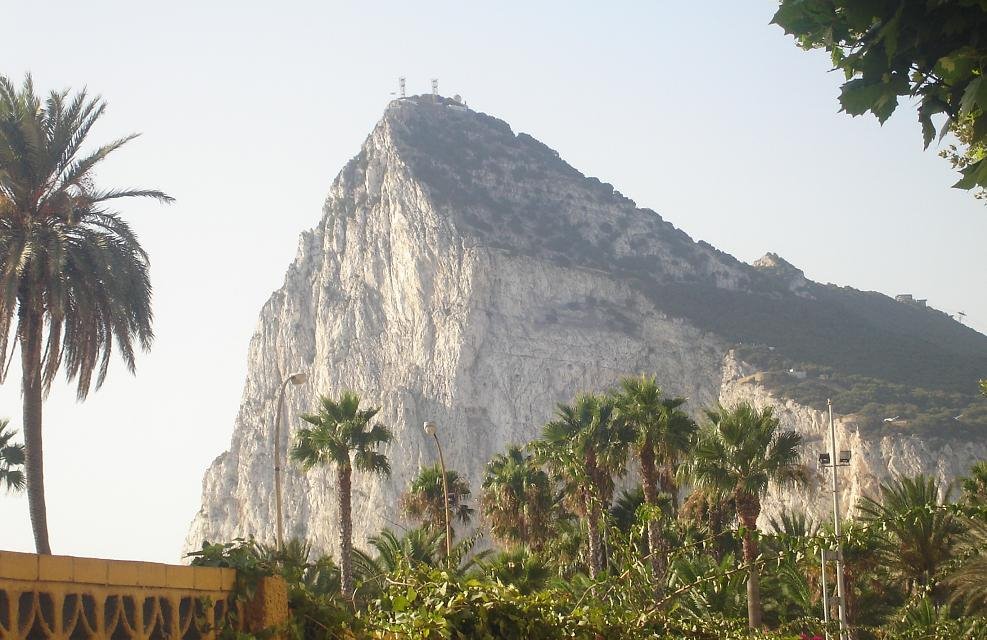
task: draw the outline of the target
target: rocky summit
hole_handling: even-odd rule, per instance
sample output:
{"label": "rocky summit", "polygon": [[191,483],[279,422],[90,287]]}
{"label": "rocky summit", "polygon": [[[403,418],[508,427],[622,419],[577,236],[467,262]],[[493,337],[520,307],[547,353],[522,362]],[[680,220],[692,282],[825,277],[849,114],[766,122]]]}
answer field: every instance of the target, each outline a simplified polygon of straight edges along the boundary
{"label": "rocky summit", "polygon": [[[202,504],[188,532],[187,548],[250,534],[273,541],[273,423],[278,386],[290,371],[309,371],[309,384],[286,394],[287,431],[298,427],[297,414],[313,410],[316,394],[356,390],[396,434],[387,452],[394,470],[389,479],[354,476],[354,542],[358,546],[383,527],[402,524],[397,499],[417,470],[436,461],[433,445],[421,428],[426,418],[438,423],[448,466],[467,475],[476,494],[485,462],[509,444],[532,441],[557,404],[584,390],[604,390],[626,375],[654,373],[667,393],[688,397],[691,409],[743,400],[775,406],[784,426],[804,434],[807,464],[828,447],[827,397],[834,401],[840,447],[854,453],[842,487],[846,510],[892,473],[929,473],[949,481],[987,454],[987,409],[975,382],[987,373],[987,338],[918,300],[811,282],[799,269],[772,252],[751,266],[685,234],[652,210],[640,208],[611,185],[581,174],[550,148],[504,122],[448,99],[421,96],[392,101],[359,152],[334,180],[317,227],[304,233],[283,285],[264,306],[250,348],[247,380],[229,451],[218,456],[204,475]],[[332,472],[305,473],[289,462],[285,480],[286,535],[307,537],[318,550],[336,550],[337,507]],[[784,493],[781,503],[824,517],[831,503],[822,476],[807,489]]]}

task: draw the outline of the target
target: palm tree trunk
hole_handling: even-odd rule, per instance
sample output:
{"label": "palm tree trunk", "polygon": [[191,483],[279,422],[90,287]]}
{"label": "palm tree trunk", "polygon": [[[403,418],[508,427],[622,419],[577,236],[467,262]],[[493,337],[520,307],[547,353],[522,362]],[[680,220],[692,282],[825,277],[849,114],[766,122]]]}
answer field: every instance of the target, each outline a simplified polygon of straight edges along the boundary
{"label": "palm tree trunk", "polygon": [[853,567],[844,563],[844,596],[846,602],[845,607],[847,622],[851,627],[855,626],[857,622],[857,599],[855,594],[854,585],[856,576]]}
{"label": "palm tree trunk", "polygon": [[723,536],[723,522],[722,512],[723,508],[718,499],[707,497],[706,512],[710,535],[713,542],[713,553],[717,563],[721,563],[725,555]]}
{"label": "palm tree trunk", "polygon": [[517,516],[518,524],[518,536],[522,544],[531,547],[531,543],[528,534],[527,519],[523,505],[517,510],[518,518]]}
{"label": "palm tree trunk", "polygon": [[736,495],[738,517],[744,526],[743,551],[744,562],[749,566],[749,574],[747,586],[747,598],[749,625],[750,629],[760,629],[762,620],[758,569],[754,564],[759,554],[758,544],[752,533],[758,531],[756,522],[760,511],[759,501],[756,496]]}
{"label": "palm tree trunk", "polygon": [[590,578],[595,579],[603,566],[602,544],[600,532],[600,523],[602,519],[602,512],[598,487],[594,484],[598,475],[595,452],[590,449],[586,454],[585,467],[588,485],[582,488],[583,500],[588,519],[587,526],[588,537],[589,567]]}
{"label": "palm tree trunk", "polygon": [[338,494],[340,509],[340,545],[341,553],[340,564],[341,590],[343,597],[347,599],[351,598],[353,593],[352,546],[351,478],[352,468],[348,465],[340,465],[338,469]]}
{"label": "palm tree trunk", "polygon": [[41,367],[42,323],[40,316],[27,311],[20,338],[22,361],[23,420],[25,443],[25,464],[29,510],[35,541],[37,553],[47,555],[51,554],[48,532],[44,482],[42,424],[43,388]]}
{"label": "palm tree trunk", "polygon": [[[654,518],[648,518],[648,547],[653,575],[656,598],[661,599],[663,595],[666,576],[667,552],[661,536],[660,523]],[[642,487],[646,504],[652,507],[657,507],[657,470],[655,464],[654,451],[651,442],[647,440],[639,453],[639,460],[642,472]]]}
{"label": "palm tree trunk", "polygon": [[666,493],[670,496],[674,513],[678,511],[679,503],[678,486],[676,482],[674,468],[671,463],[666,462],[661,468],[659,475],[659,486],[662,492]]}
{"label": "palm tree trunk", "polygon": [[588,517],[587,521],[589,556],[589,573],[591,579],[595,579],[602,569],[602,544],[599,526],[602,516],[602,512],[598,500],[593,496],[589,490],[585,490],[585,499],[588,504]]}

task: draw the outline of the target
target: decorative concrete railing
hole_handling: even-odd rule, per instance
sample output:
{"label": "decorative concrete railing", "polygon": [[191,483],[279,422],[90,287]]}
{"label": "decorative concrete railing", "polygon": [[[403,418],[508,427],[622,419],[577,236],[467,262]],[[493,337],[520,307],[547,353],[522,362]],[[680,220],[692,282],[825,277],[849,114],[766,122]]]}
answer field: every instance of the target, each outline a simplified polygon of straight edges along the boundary
{"label": "decorative concrete railing", "polygon": [[104,640],[206,640],[214,637],[231,606],[236,574],[233,569],[158,564],[60,556],[45,556],[0,551],[0,640]]}

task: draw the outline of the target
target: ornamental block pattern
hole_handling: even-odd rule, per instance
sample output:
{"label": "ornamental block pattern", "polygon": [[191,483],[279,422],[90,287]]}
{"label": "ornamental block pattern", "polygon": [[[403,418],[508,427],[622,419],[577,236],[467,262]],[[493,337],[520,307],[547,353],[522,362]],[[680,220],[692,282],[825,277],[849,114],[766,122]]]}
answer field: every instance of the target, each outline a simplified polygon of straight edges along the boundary
{"label": "ornamental block pattern", "polygon": [[232,595],[236,578],[235,571],[228,569],[27,554],[0,551],[0,640],[208,640],[215,637],[218,622],[222,623],[233,602]]}

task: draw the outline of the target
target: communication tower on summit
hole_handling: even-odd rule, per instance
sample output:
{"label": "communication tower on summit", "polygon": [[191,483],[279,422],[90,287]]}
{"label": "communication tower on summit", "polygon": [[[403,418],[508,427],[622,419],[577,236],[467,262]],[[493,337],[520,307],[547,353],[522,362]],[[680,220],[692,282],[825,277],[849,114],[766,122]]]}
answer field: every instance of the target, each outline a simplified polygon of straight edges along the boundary
{"label": "communication tower on summit", "polygon": [[397,95],[400,100],[406,98],[406,78],[402,76],[398,78],[398,91],[389,93],[393,96]]}
{"label": "communication tower on summit", "polygon": [[433,101],[437,101],[438,95],[438,79],[431,79],[431,90]]}

